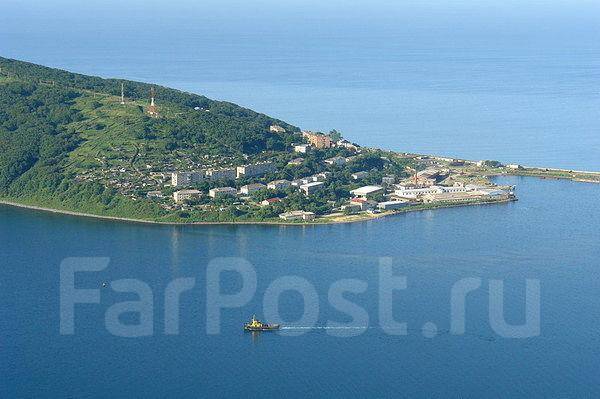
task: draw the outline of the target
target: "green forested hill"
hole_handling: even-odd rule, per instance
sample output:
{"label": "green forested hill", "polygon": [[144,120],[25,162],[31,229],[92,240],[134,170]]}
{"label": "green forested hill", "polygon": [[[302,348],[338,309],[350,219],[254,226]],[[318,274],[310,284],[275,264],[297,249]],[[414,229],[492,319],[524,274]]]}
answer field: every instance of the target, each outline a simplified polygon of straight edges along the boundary
{"label": "green forested hill", "polygon": [[[130,215],[168,217],[168,212],[147,201],[136,201],[117,195],[115,189],[102,184],[98,179],[77,179],[81,175],[100,167],[118,167],[131,169],[131,174],[147,167],[155,171],[191,164],[207,157],[242,162],[247,159],[266,157],[284,150],[297,138],[298,129],[283,122],[230,103],[210,100],[205,97],[172,89],[136,82],[87,76],[0,57],[0,197],[13,199],[32,204],[121,216],[125,213]],[[146,113],[151,87],[155,88],[160,118],[149,118]],[[269,132],[269,126],[274,124],[284,127],[287,133],[277,134]],[[120,105],[121,83],[125,88],[126,105]]]}
{"label": "green forested hill", "polygon": [[[350,196],[350,191],[362,184],[380,184],[384,175],[404,176],[407,160],[392,153],[375,150],[359,151],[355,145],[343,141],[329,148],[312,147],[308,153],[294,153],[292,144],[305,141],[297,127],[231,103],[211,100],[202,96],[143,83],[81,75],[0,57],[0,200],[61,210],[107,216],[169,222],[277,220],[278,214],[292,210],[306,210],[323,216],[340,209]],[[271,163],[269,170],[257,175],[232,177],[225,174],[190,182],[176,188],[171,185],[171,172],[202,171],[226,168],[235,172],[235,166],[260,164],[267,161]],[[289,182],[298,179],[308,182],[320,181],[323,188],[306,196]],[[209,198],[209,189],[228,186],[237,188],[240,195],[223,198]],[[202,194],[176,202],[172,192],[183,188],[199,190]],[[267,182],[286,179],[288,188],[265,189]],[[264,184],[261,189],[251,195],[240,188],[250,184]],[[154,90],[158,116],[150,114],[150,92]],[[369,175],[359,181],[351,175],[359,171]],[[343,166],[325,159],[333,157],[344,160]],[[335,142],[340,139],[339,132],[331,131],[330,136]],[[122,84],[126,101],[121,100]]]}

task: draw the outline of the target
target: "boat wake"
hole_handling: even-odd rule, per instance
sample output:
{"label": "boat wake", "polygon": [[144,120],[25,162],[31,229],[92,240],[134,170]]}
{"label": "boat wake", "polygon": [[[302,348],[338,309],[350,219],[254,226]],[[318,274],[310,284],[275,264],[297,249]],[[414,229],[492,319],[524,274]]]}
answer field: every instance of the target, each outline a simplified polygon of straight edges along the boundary
{"label": "boat wake", "polygon": [[[384,330],[381,326],[372,327],[374,326],[282,326],[280,330],[365,330],[369,329],[374,330]],[[448,330],[440,330],[414,329],[408,328],[407,330],[399,329],[397,330],[403,330],[407,335],[413,333],[420,333],[424,334],[429,333],[429,338],[436,336],[452,336],[451,332]],[[475,333],[467,333],[461,334],[463,335],[485,341],[492,342],[496,340],[496,337]],[[384,329],[388,332],[395,329],[388,327]]]}
{"label": "boat wake", "polygon": [[368,329],[374,327],[362,326],[286,326],[279,328],[282,330],[350,330],[354,329],[363,330]]}

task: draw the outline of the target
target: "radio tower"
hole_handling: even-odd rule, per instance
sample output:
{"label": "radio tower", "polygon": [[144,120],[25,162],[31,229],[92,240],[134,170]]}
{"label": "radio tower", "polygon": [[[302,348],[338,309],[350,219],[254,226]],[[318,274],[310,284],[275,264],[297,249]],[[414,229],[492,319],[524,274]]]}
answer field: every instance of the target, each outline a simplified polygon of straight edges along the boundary
{"label": "radio tower", "polygon": [[125,105],[124,90],[124,83],[121,83],[121,105]]}
{"label": "radio tower", "polygon": [[147,111],[149,115],[154,117],[158,117],[158,113],[157,108],[155,104],[155,90],[153,86],[151,89],[151,103]]}

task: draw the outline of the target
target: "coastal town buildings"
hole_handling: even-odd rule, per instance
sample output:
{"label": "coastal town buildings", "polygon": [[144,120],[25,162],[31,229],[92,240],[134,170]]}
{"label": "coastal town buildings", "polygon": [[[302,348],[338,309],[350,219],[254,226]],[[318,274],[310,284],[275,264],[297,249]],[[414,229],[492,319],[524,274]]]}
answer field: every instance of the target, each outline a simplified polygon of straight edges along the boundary
{"label": "coastal town buildings", "polygon": [[211,198],[215,198],[227,196],[236,196],[237,194],[237,190],[233,187],[221,187],[217,188],[214,188],[210,190],[209,191],[209,195]]}
{"label": "coastal town buildings", "polygon": [[266,188],[266,186],[262,184],[258,183],[254,183],[246,185],[245,185],[240,188],[240,192],[243,194],[248,195]]}
{"label": "coastal town buildings", "polygon": [[173,193],[174,201],[178,204],[180,204],[187,200],[197,199],[201,197],[202,193],[201,191],[197,190],[180,190]]}
{"label": "coastal town buildings", "polygon": [[272,198],[266,199],[260,202],[261,206],[266,206],[273,205],[277,203],[281,202],[281,199],[276,197]]}
{"label": "coastal town buildings", "polygon": [[395,176],[384,176],[382,179],[382,186],[390,186],[394,184],[395,184],[396,180]]}
{"label": "coastal town buildings", "polygon": [[206,171],[206,177],[212,180],[229,180],[236,179],[237,175],[236,168],[232,167],[229,168],[210,169]]}
{"label": "coastal town buildings", "polygon": [[361,211],[361,206],[360,204],[352,203],[348,203],[350,204],[345,204],[341,206],[341,211],[346,213],[350,214],[359,213],[357,212]]}
{"label": "coastal town buildings", "polygon": [[308,131],[303,131],[302,136],[313,146],[318,149],[324,149],[332,147],[333,143],[330,137],[319,133],[315,133]]}
{"label": "coastal town buildings", "polygon": [[[423,203],[438,203],[442,204],[447,203],[452,203],[450,204],[469,202],[477,201],[487,198],[492,199],[492,197],[485,193],[478,191],[468,191],[464,192],[447,192],[428,194],[423,197]],[[494,199],[500,199],[498,196]]]}
{"label": "coastal town buildings", "polygon": [[351,174],[351,178],[354,180],[360,180],[365,178],[368,176],[368,172],[363,171],[359,171],[361,172],[358,172]]}
{"label": "coastal town buildings", "polygon": [[371,210],[376,208],[378,203],[375,201],[362,197],[351,198],[350,203],[352,205],[354,205],[359,207],[361,211],[366,211]]}
{"label": "coastal town buildings", "polygon": [[150,199],[163,198],[163,195],[161,191],[155,190],[157,191],[149,191],[146,195],[146,197]]}
{"label": "coastal town buildings", "polygon": [[443,188],[436,186],[427,187],[421,188],[413,188],[406,186],[399,186],[394,192],[395,197],[404,198],[415,199],[425,195],[431,194],[440,193],[444,192]]}
{"label": "coastal town buildings", "polygon": [[338,156],[337,156],[325,160],[324,162],[329,165],[336,166],[342,166],[346,164],[347,163],[346,158]]}
{"label": "coastal town buildings", "polygon": [[382,210],[396,210],[401,209],[411,204],[409,201],[403,200],[399,200],[397,201],[389,201],[381,202],[377,204],[377,207]]}
{"label": "coastal town buildings", "polygon": [[358,151],[359,147],[358,145],[350,142],[350,141],[343,139],[340,140],[336,142],[336,144],[339,147],[345,148],[352,151]]}
{"label": "coastal town buildings", "polygon": [[384,188],[380,186],[376,186],[370,185],[371,186],[366,186],[358,188],[349,192],[357,197],[361,197],[365,198],[376,195],[381,194],[384,192]]}
{"label": "coastal town buildings", "polygon": [[276,167],[274,163],[270,162],[262,162],[264,163],[251,164],[237,167],[237,178],[242,178],[255,177],[263,175],[272,172],[276,171]]}
{"label": "coastal town buildings", "polygon": [[310,195],[322,188],[323,188],[324,182],[320,182],[316,181],[318,182],[312,182],[304,184],[301,185],[300,188],[306,195]]}
{"label": "coastal town buildings", "polygon": [[309,151],[310,145],[308,144],[296,144],[298,145],[294,145],[293,150],[294,148],[294,152],[301,153],[306,153]]}
{"label": "coastal town buildings", "polygon": [[279,133],[277,134],[284,133],[287,131],[284,128],[278,125],[272,125],[269,127],[269,131],[273,133]]}
{"label": "coastal town buildings", "polygon": [[268,183],[267,188],[273,190],[284,190],[291,186],[291,182],[289,180],[281,179],[283,180],[278,180],[272,181]]}
{"label": "coastal town buildings", "polygon": [[313,212],[299,211],[301,210],[297,211],[292,211],[280,214],[279,216],[282,220],[289,221],[303,220],[304,221],[310,221],[315,219],[315,215]]}
{"label": "coastal town buildings", "polygon": [[173,172],[171,175],[171,185],[174,187],[183,187],[191,185],[197,183],[201,182],[204,178],[205,174],[205,170],[198,170],[200,171],[178,172]]}

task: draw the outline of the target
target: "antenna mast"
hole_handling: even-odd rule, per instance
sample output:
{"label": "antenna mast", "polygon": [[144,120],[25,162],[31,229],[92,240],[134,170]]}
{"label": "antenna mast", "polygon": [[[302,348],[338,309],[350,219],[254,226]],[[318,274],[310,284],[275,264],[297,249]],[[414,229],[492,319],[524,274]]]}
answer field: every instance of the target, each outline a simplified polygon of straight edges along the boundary
{"label": "antenna mast", "polygon": [[148,108],[148,114],[153,117],[158,117],[158,113],[157,108],[155,104],[155,90],[153,86],[151,89],[151,103],[149,107]]}
{"label": "antenna mast", "polygon": [[121,105],[125,105],[124,90],[124,83],[121,83]]}

